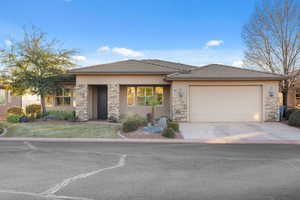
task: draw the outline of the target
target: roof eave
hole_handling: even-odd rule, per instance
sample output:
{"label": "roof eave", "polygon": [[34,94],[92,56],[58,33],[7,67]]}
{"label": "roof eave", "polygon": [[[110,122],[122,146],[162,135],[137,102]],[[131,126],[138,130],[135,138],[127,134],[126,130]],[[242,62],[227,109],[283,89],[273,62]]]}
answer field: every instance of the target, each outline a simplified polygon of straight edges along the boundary
{"label": "roof eave", "polygon": [[224,81],[233,81],[231,80],[238,81],[246,81],[244,80],[253,81],[262,81],[266,80],[271,81],[280,81],[288,79],[285,77],[234,77],[226,78],[214,77],[210,77],[204,78],[206,77],[198,78],[176,78],[166,77],[166,80],[173,81],[179,80],[182,81],[188,80],[189,81],[193,81],[210,80],[215,81],[219,80]]}
{"label": "roof eave", "polygon": [[175,72],[91,72],[93,71],[87,72],[74,72],[70,71],[66,73],[69,73],[67,74],[80,75],[123,75],[121,74],[128,75],[132,75],[130,74],[135,75],[167,75]]}

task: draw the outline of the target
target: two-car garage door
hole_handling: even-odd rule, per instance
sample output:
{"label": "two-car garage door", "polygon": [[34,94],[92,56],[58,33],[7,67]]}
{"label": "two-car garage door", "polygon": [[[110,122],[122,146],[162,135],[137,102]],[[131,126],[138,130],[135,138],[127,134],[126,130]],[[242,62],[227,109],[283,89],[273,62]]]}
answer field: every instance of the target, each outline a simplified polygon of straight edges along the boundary
{"label": "two-car garage door", "polygon": [[257,85],[253,86],[219,86],[190,86],[189,96],[190,118],[191,122],[227,122],[252,121],[262,121],[262,87]]}

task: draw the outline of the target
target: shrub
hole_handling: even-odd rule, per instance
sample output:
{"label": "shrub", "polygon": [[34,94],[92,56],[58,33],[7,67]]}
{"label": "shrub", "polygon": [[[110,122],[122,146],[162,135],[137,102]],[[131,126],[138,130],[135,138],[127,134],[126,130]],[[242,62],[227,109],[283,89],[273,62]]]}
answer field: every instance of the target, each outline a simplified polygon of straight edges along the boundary
{"label": "shrub", "polygon": [[134,114],[136,115],[129,116],[126,121],[137,121],[135,122],[139,125],[137,126],[146,126],[147,124],[147,119],[144,117],[138,116],[140,115]]}
{"label": "shrub", "polygon": [[128,117],[127,118],[123,123],[122,130],[125,132],[129,132],[137,130],[140,126],[146,126],[147,124],[147,119],[136,114]]}
{"label": "shrub", "polygon": [[288,124],[294,126],[300,126],[300,110],[297,110],[293,112],[292,113],[289,117]]}
{"label": "shrub", "polygon": [[22,116],[21,115],[11,114],[9,115],[8,115],[6,119],[8,121],[6,122],[15,123],[19,123]]}
{"label": "shrub", "polygon": [[175,132],[172,128],[168,127],[169,128],[165,128],[163,131],[162,136],[169,138],[175,138],[176,137]]}
{"label": "shrub", "polygon": [[12,107],[8,109],[7,112],[10,116],[12,114],[15,115],[23,115],[24,113],[22,108],[20,107]]}
{"label": "shrub", "polygon": [[168,122],[168,128],[172,128],[175,132],[179,132],[179,123],[175,121],[172,121]]}
{"label": "shrub", "polygon": [[128,120],[124,122],[122,128],[123,132],[129,132],[137,130],[139,126],[138,122],[135,120]]}
{"label": "shrub", "polygon": [[300,109],[294,109],[296,108],[292,109],[287,109],[285,113],[285,118],[288,120],[291,114],[296,111]]}
{"label": "shrub", "polygon": [[46,112],[44,118],[47,118],[48,115],[53,116],[50,118],[57,120],[62,120],[75,121],[76,119],[75,115],[75,111],[61,110],[51,110]]}
{"label": "shrub", "polygon": [[26,110],[26,114],[32,117],[37,117],[41,115],[41,105],[39,104],[30,104],[32,105],[27,105],[25,109]]}

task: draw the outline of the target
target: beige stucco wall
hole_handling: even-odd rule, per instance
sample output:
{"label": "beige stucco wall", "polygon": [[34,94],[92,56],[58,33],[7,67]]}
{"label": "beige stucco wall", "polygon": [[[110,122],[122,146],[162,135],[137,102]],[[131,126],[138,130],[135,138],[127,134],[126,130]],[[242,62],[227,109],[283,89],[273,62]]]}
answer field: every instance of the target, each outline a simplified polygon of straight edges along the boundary
{"label": "beige stucco wall", "polygon": [[171,83],[164,81],[165,76],[163,75],[77,75],[76,78],[76,84],[98,85],[115,84],[125,85],[126,84],[144,85],[151,84],[160,84],[162,85]]}
{"label": "beige stucco wall", "polygon": [[[147,112],[148,113],[151,113],[152,108],[149,106],[131,105],[133,106],[127,105],[127,86],[121,86],[120,89],[120,113],[121,117],[125,117],[126,115],[137,114],[146,117]],[[155,113],[155,117],[165,116],[169,116],[170,114],[170,86],[164,86],[164,94],[163,101],[164,99],[163,105],[159,106],[156,107]]]}
{"label": "beige stucco wall", "polygon": [[[262,88],[262,121],[275,121],[271,118],[278,118],[279,95],[278,97],[279,89],[279,81],[174,81],[172,85],[172,107],[171,116],[174,120],[183,121],[190,121],[190,115],[189,111],[190,107],[189,103],[190,101],[189,96],[190,98],[190,86],[199,85],[260,85]],[[274,96],[272,97],[269,96],[269,91],[274,90]]]}

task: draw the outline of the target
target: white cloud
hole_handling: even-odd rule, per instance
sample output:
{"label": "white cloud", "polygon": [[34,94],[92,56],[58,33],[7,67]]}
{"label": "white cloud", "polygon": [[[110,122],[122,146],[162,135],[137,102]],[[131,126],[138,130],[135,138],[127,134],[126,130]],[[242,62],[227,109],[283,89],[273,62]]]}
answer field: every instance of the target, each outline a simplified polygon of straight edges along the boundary
{"label": "white cloud", "polygon": [[205,46],[207,47],[214,46],[219,46],[224,43],[223,40],[211,40],[207,42]]}
{"label": "white cloud", "polygon": [[5,40],[4,42],[7,47],[11,46],[12,44],[13,43],[9,40]]}
{"label": "white cloud", "polygon": [[236,60],[238,61],[233,61],[232,65],[238,67],[243,67],[243,63],[244,64],[242,60]]}
{"label": "white cloud", "polygon": [[111,50],[114,52],[120,54],[124,56],[131,57],[139,57],[144,56],[144,54],[140,52],[125,48],[118,48],[116,47]]}
{"label": "white cloud", "polygon": [[73,56],[72,58],[77,61],[85,61],[86,59],[86,57],[84,56]]}
{"label": "white cloud", "polygon": [[106,52],[110,50],[110,47],[106,46],[102,46],[97,50],[101,52]]}

